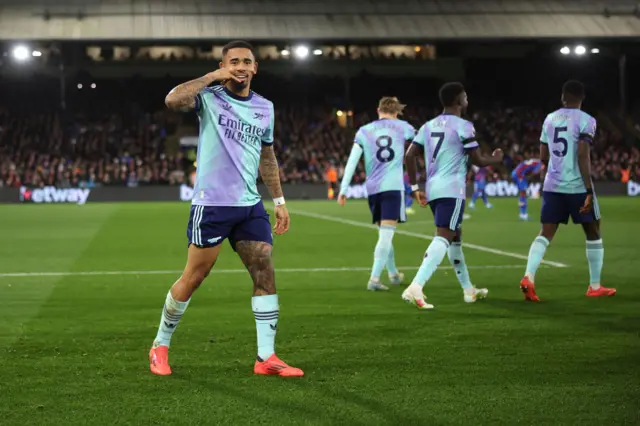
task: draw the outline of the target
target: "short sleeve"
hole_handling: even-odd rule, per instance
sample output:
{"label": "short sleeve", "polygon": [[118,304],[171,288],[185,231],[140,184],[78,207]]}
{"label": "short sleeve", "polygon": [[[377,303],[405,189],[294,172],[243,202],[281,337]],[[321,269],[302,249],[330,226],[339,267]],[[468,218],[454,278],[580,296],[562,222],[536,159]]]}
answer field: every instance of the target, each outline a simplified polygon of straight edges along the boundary
{"label": "short sleeve", "polygon": [[426,127],[423,125],[414,137],[412,143],[419,145],[423,147],[424,147],[426,141],[425,140]]}
{"label": "short sleeve", "polygon": [[205,88],[198,93],[195,98],[195,104],[194,111],[199,115],[204,108],[206,108],[207,98],[206,93],[206,88]]}
{"label": "short sleeve", "polygon": [[361,127],[361,129],[358,130],[354,138],[354,143],[362,147],[364,147],[364,146],[366,139],[364,132]]}
{"label": "short sleeve", "polygon": [[475,128],[471,122],[465,121],[458,131],[458,135],[465,150],[478,148],[479,146],[477,140]]}
{"label": "short sleeve", "polygon": [[196,95],[195,100],[195,107],[194,109],[196,113],[199,113],[201,109],[202,103],[202,101],[200,93]]}
{"label": "short sleeve", "polygon": [[540,138],[540,142],[544,144],[548,144],[552,141],[549,140],[547,129],[549,120],[548,116],[543,123]]}
{"label": "short sleeve", "polygon": [[408,124],[407,124],[405,132],[405,141],[412,141],[416,135],[416,131],[414,127],[412,125]]}
{"label": "short sleeve", "polygon": [[263,145],[267,145],[268,146],[273,144],[274,140],[274,130],[275,114],[273,104],[271,104],[269,108],[269,123],[264,132],[261,140]]}
{"label": "short sleeve", "polygon": [[593,139],[595,138],[596,128],[596,119],[590,116],[587,116],[587,119],[582,123],[581,123],[579,139],[585,141],[589,143],[593,143]]}

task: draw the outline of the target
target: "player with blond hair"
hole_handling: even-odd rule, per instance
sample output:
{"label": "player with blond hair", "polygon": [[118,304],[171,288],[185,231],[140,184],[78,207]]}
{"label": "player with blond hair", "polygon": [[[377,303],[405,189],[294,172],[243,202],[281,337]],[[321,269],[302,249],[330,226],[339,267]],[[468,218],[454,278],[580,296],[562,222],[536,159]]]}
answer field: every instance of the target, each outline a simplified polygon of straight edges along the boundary
{"label": "player with blond hair", "polygon": [[338,203],[344,207],[346,200],[346,192],[360,159],[364,155],[366,177],[366,189],[373,222],[378,226],[378,240],[374,250],[374,261],[367,289],[371,291],[388,290],[388,287],[381,283],[380,277],[385,266],[392,284],[399,285],[405,276],[396,268],[392,241],[398,223],[406,221],[405,192],[403,173],[404,156],[406,145],[412,141],[415,134],[415,128],[405,121],[398,119],[405,107],[396,97],[382,97],[377,108],[378,119],[361,127],[356,134],[354,143],[342,179]]}

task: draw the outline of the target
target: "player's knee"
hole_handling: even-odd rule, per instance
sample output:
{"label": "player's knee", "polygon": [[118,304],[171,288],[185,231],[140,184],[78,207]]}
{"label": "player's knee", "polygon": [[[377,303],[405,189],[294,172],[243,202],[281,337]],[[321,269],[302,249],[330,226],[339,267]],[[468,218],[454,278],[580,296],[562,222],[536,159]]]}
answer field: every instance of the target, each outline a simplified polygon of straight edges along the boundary
{"label": "player's knee", "polygon": [[549,224],[543,224],[542,229],[539,235],[545,238],[550,242],[551,242],[555,235],[557,229],[557,225]]}
{"label": "player's knee", "polygon": [[584,225],[583,226],[584,232],[585,230],[586,239],[591,241],[598,240],[601,238],[601,237],[598,224],[594,221],[595,222],[591,222]]}
{"label": "player's knee", "polygon": [[449,243],[453,242],[457,234],[457,231],[454,231],[448,228],[438,227],[437,226],[436,235],[438,236],[446,239]]}

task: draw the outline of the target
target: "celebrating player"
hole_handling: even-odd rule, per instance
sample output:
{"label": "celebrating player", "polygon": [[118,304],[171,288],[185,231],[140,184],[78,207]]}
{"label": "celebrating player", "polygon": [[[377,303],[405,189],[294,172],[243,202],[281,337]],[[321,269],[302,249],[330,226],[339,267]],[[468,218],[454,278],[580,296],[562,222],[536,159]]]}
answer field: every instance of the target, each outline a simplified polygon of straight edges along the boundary
{"label": "celebrating player", "polygon": [[[182,275],[173,285],[166,298],[157,335],[149,354],[150,368],[154,374],[169,375],[168,352],[171,337],[186,309],[194,292],[208,275],[216,261],[223,241],[227,238],[247,268],[254,284],[252,306],[256,322],[258,354],[254,369],[255,374],[290,376],[302,376],[304,372],[281,361],[273,352],[279,313],[278,297],[276,293],[274,271],[271,259],[272,243],[271,226],[256,186],[258,171],[274,200],[276,221],[274,232],[279,236],[289,230],[289,218],[280,183],[278,166],[273,147],[274,109],[271,102],[250,90],[250,84],[258,69],[251,44],[237,40],[223,47],[223,59],[218,70],[175,87],[166,97],[166,105],[173,110],[183,111],[196,110],[200,120],[200,132],[197,154],[197,173],[187,233],[189,241],[186,266]],[[222,84],[211,88],[207,87],[215,82]]]}
{"label": "celebrating player", "polygon": [[517,165],[512,172],[512,178],[514,182],[518,187],[519,193],[520,220],[528,220],[528,209],[527,196],[528,182],[527,177],[532,175],[541,173],[544,168],[543,163],[537,159],[528,159]]}
{"label": "celebrating player", "polygon": [[548,115],[544,122],[541,137],[540,157],[542,161],[548,168],[543,187],[543,202],[541,212],[542,231],[531,245],[528,258],[526,273],[520,284],[526,300],[539,302],[534,283],[535,274],[544,256],[546,250],[558,229],[560,223],[567,224],[570,216],[574,224],[581,224],[586,236],[586,256],[589,264],[590,282],[586,295],[591,297],[604,296],[614,296],[616,289],[603,287],[600,283],[604,252],[600,231],[600,211],[591,180],[590,159],[590,149],[596,130],[596,119],[581,110],[582,103],[585,97],[584,85],[574,79],[565,83],[562,90],[562,108]]}
{"label": "celebrating player", "polygon": [[[495,150],[490,158],[480,152],[473,124],[460,117],[468,106],[467,95],[461,83],[447,83],[440,90],[440,99],[444,109],[442,114],[422,126],[408,150],[406,162],[407,172],[411,181],[413,195],[422,206],[426,206],[427,201],[434,215],[437,235],[427,249],[422,263],[412,283],[402,294],[402,299],[415,305],[420,309],[432,309],[433,305],[426,303],[423,288],[447,253],[464,293],[464,300],[469,303],[475,302],[477,298],[484,298],[488,293],[488,289],[476,289],[471,283],[462,248],[462,225],[466,194],[467,161],[469,153],[474,164],[482,167],[501,163],[503,158],[502,150]],[[426,194],[419,191],[416,181],[416,159],[424,154],[427,175],[426,186]]]}
{"label": "celebrating player", "polygon": [[365,161],[366,183],[369,205],[373,218],[373,223],[379,226],[379,236],[374,251],[374,262],[367,289],[373,291],[389,289],[379,281],[382,270],[386,266],[391,283],[398,286],[405,276],[396,269],[392,240],[397,224],[406,221],[403,176],[403,162],[406,143],[412,141],[416,130],[408,123],[398,118],[405,106],[394,97],[382,97],[377,110],[379,119],[361,127],[356,134],[354,143],[345,169],[338,201],[343,207],[347,199],[345,195],[360,158],[364,154]]}
{"label": "celebrating player", "polygon": [[487,174],[489,171],[489,167],[480,167],[473,165],[472,169],[474,176],[474,191],[471,202],[469,204],[469,208],[474,209],[476,200],[481,197],[484,203],[486,208],[492,208],[492,204],[488,200],[487,195],[485,191]]}

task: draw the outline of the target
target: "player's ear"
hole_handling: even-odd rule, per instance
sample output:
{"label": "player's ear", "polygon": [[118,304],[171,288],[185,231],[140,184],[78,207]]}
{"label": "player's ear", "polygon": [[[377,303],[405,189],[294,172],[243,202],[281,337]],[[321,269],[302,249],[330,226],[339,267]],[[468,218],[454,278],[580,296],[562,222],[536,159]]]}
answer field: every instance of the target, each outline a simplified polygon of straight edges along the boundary
{"label": "player's ear", "polygon": [[222,60],[221,62],[220,60],[219,66],[220,68],[224,68],[224,60]]}
{"label": "player's ear", "polygon": [[254,69],[253,71],[254,75],[257,74],[258,70],[258,62],[256,61],[254,61]]}

